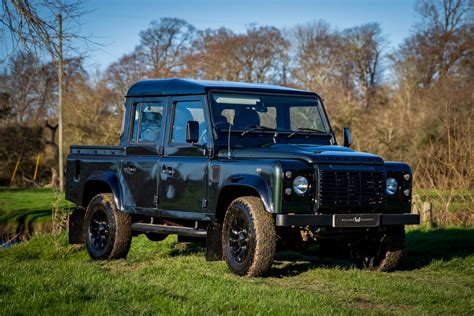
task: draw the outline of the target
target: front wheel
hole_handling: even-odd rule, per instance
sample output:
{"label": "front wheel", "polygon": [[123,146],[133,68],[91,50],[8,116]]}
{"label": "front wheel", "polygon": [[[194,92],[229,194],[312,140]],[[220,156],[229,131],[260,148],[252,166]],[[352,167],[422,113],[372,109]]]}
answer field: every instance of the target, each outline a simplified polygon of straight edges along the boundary
{"label": "front wheel", "polygon": [[112,194],[99,194],[92,199],[87,208],[84,221],[84,237],[87,250],[91,258],[97,260],[116,259],[125,258],[129,250],[132,236],[130,215],[122,212],[117,207]]}
{"label": "front wheel", "polygon": [[228,208],[223,224],[222,239],[223,254],[227,265],[232,272],[238,275],[255,277],[264,274],[272,265],[276,247],[276,234],[273,216],[264,209],[262,202],[258,197],[248,196],[235,199]]}

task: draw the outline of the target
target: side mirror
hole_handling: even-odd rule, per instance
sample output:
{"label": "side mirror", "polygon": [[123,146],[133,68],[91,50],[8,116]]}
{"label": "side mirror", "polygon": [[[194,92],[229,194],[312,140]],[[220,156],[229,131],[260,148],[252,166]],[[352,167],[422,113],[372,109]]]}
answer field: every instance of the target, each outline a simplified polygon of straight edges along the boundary
{"label": "side mirror", "polygon": [[350,147],[352,143],[351,140],[350,128],[345,127],[343,130],[343,135],[344,147]]}
{"label": "side mirror", "polygon": [[186,127],[186,141],[187,143],[191,143],[193,144],[198,142],[199,140],[199,123],[196,121],[188,121]]}

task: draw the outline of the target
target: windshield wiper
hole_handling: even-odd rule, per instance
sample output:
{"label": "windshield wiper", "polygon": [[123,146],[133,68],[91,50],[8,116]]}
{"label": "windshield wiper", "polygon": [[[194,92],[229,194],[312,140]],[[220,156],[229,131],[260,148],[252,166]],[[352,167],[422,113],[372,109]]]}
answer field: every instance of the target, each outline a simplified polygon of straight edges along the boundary
{"label": "windshield wiper", "polygon": [[[241,136],[244,136],[249,133],[253,131],[273,131],[277,134],[277,130],[276,129],[265,126],[259,125],[250,125],[245,127],[245,128],[249,128],[241,133]],[[275,136],[275,137],[278,136],[276,134]]]}
{"label": "windshield wiper", "polygon": [[292,133],[288,135],[288,138],[290,138],[292,137],[299,132],[307,132],[318,133],[322,133],[327,134],[325,133],[327,132],[312,128],[298,128],[297,131],[293,131]]}

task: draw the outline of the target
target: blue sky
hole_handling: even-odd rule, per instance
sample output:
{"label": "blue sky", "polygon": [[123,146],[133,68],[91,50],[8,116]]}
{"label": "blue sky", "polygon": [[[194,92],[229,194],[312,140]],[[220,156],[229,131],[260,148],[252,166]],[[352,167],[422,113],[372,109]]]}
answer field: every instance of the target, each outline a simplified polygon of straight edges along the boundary
{"label": "blue sky", "polygon": [[244,31],[247,25],[254,23],[258,25],[270,25],[282,28],[321,19],[326,21],[339,30],[369,22],[379,22],[392,47],[396,46],[410,34],[416,19],[414,8],[415,0],[271,0],[203,0],[199,1],[185,0],[114,0],[85,0],[84,7],[91,12],[82,18],[81,34],[86,35],[92,35],[94,41],[104,44],[93,51],[87,63],[87,68],[91,70],[95,68],[103,69],[124,54],[132,51],[139,41],[139,32],[147,28],[150,22],[161,17],[176,17],[184,19],[199,29],[210,28],[216,28],[224,26],[238,32]]}

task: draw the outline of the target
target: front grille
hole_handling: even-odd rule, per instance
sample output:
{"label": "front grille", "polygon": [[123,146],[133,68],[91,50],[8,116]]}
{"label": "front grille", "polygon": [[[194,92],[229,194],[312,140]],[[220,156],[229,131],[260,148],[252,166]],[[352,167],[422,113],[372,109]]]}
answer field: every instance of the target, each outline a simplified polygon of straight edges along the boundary
{"label": "front grille", "polygon": [[319,208],[356,209],[364,208],[368,210],[383,206],[385,203],[385,182],[386,176],[384,171],[375,171],[371,172],[365,171],[346,171],[320,170],[319,197]]}

